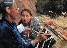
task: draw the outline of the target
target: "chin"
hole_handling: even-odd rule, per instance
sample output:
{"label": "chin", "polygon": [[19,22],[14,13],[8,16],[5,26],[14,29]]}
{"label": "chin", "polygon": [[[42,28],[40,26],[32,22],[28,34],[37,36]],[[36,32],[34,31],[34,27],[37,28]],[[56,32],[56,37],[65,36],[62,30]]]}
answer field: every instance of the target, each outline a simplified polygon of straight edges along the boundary
{"label": "chin", "polygon": [[24,24],[27,24],[25,21]]}
{"label": "chin", "polygon": [[15,19],[13,20],[17,19],[17,17],[12,19]]}
{"label": "chin", "polygon": [[25,21],[24,24],[27,24]]}
{"label": "chin", "polygon": [[15,17],[16,20],[18,17]]}

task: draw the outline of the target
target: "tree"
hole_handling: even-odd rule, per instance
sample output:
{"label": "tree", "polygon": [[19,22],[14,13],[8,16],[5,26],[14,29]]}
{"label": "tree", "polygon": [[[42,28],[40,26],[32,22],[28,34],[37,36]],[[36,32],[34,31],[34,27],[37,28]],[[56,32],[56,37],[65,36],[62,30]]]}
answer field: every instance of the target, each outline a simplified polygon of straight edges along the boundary
{"label": "tree", "polygon": [[51,16],[51,17],[55,17],[57,15],[62,15],[60,14],[64,11],[67,11],[67,0],[37,0],[36,9],[37,7],[37,13],[43,14],[47,14]]}
{"label": "tree", "polygon": [[37,13],[44,14],[43,9],[45,8],[43,7],[45,3],[45,0],[37,0],[36,7],[37,9]]}

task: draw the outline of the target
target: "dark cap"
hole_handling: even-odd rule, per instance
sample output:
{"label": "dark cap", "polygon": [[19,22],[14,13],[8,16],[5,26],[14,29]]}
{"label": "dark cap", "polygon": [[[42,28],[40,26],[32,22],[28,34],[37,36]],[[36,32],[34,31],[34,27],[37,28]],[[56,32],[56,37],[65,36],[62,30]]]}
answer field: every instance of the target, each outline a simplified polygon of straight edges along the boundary
{"label": "dark cap", "polygon": [[16,1],[14,0],[0,0],[6,4],[8,3],[12,3]]}

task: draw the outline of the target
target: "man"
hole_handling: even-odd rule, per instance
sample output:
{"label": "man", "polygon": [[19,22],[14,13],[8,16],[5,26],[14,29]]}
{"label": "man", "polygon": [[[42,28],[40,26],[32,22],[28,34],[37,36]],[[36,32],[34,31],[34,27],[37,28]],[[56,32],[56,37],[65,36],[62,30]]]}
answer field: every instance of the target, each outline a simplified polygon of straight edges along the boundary
{"label": "man", "polygon": [[[39,42],[42,38],[43,37],[42,34],[40,34],[33,40],[29,42],[31,43],[25,43],[25,41],[21,36],[17,29],[17,27],[14,21],[17,17],[19,12],[18,11],[17,5],[15,1],[16,0],[2,0],[0,3],[0,12],[2,15],[2,19],[0,23],[0,48],[33,48],[37,42]],[[43,35],[45,35],[44,33]]]}

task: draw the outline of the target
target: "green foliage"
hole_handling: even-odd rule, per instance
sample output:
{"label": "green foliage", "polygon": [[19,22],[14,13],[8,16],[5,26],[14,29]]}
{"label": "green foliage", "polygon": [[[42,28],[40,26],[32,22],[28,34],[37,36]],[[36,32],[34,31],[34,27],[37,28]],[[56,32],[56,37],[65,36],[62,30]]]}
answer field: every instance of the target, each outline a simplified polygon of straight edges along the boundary
{"label": "green foliage", "polygon": [[[67,1],[65,0],[37,0],[36,7],[37,9],[37,13],[43,14],[47,14],[53,18],[53,16],[54,18],[57,13],[57,15],[61,15],[62,12],[67,12]],[[49,12],[50,11],[52,12]]]}
{"label": "green foliage", "polygon": [[41,13],[41,14],[45,13],[43,12],[45,1],[43,0],[37,0],[36,6],[37,10],[37,12]]}
{"label": "green foliage", "polygon": [[[57,9],[57,6],[58,4],[56,0],[37,0],[36,8],[37,8],[37,13],[40,13],[40,14],[49,14],[51,17],[52,15],[50,15],[51,14],[49,11],[56,12]],[[52,14],[53,14],[53,13]]]}

